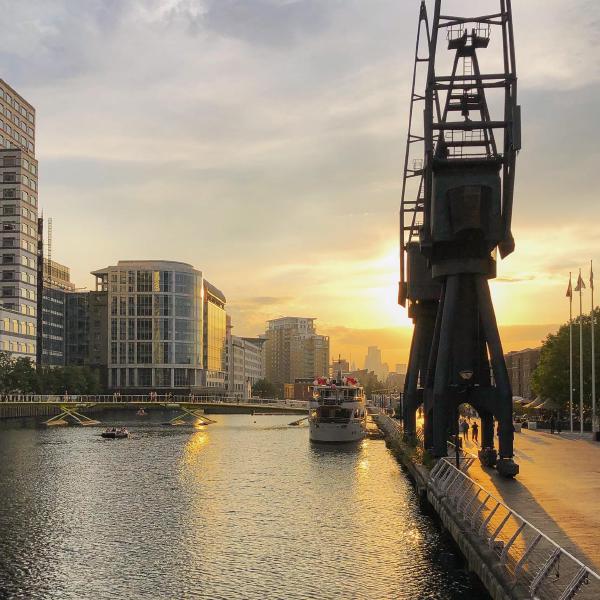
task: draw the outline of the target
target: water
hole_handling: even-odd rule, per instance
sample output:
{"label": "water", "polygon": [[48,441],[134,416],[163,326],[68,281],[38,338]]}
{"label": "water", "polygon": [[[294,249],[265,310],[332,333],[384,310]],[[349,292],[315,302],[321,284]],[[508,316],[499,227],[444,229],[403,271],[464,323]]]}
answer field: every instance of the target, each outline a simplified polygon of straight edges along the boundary
{"label": "water", "polygon": [[141,419],[128,412],[101,416],[106,422],[129,422],[136,439],[103,440],[98,429],[70,428],[43,429],[4,423],[0,429],[0,598],[49,599],[159,598],[254,599],[482,599],[488,597],[474,590],[469,577],[430,519],[419,510],[413,489],[382,441],[368,440],[351,449],[310,446],[307,428],[288,428],[289,416],[216,415],[218,423],[198,429],[161,427],[166,415],[155,413]]}

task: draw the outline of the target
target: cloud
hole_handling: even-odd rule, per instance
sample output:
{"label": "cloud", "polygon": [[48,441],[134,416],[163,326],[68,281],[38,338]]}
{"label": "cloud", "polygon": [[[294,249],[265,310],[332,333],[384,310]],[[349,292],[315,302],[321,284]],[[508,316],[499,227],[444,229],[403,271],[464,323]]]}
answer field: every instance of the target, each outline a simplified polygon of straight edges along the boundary
{"label": "cloud", "polygon": [[[0,9],[10,25],[0,41],[0,66],[4,78],[37,107],[37,149],[40,162],[40,203],[54,227],[54,256],[70,266],[78,286],[91,282],[88,271],[126,258],[165,258],[193,263],[226,294],[237,332],[250,335],[262,331],[266,320],[287,313],[318,317],[319,327],[345,339],[376,344],[380,334],[391,354],[405,352],[411,323],[397,305],[397,220],[418,3],[387,0],[252,0],[70,0],[14,2],[0,0]],[[598,57],[589,50],[598,44],[600,5],[589,0],[514,3],[519,89],[523,110],[523,150],[518,159],[514,216],[517,252],[498,265],[499,278],[491,284],[500,324],[561,323],[565,314],[564,293],[568,274],[600,252],[600,235],[592,226],[600,217],[600,208],[593,185],[598,164],[600,124],[596,116],[600,87]],[[459,11],[473,6],[472,0],[448,2]],[[498,1],[480,0],[482,11]]]}
{"label": "cloud", "polygon": [[331,6],[340,2],[323,3],[316,0],[254,0],[250,2],[243,0],[211,0],[206,2],[203,14],[190,19],[192,29],[198,29],[203,27],[225,36],[230,36],[251,44],[283,47],[305,41],[307,37],[323,31],[328,24]]}

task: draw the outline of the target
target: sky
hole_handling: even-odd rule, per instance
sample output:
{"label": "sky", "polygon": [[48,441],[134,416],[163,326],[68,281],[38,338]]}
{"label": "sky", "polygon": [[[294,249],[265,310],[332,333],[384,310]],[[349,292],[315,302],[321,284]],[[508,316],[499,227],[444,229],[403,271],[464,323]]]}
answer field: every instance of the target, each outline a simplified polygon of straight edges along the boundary
{"label": "sky", "polygon": [[[0,41],[0,75],[36,107],[40,200],[45,216],[53,219],[53,259],[68,265],[77,286],[92,287],[91,271],[123,259],[166,259],[190,262],[226,294],[236,335],[256,335],[264,330],[266,319],[284,316],[316,317],[318,331],[331,336],[331,355],[343,354],[362,366],[367,345],[378,345],[389,364],[405,363],[412,332],[405,311],[396,305],[398,272],[398,218],[410,85],[419,0],[0,0],[4,28]],[[592,0],[513,0],[520,102],[523,110],[523,149],[518,158],[513,225],[517,251],[499,264],[492,291],[506,351],[535,346],[569,316],[565,293],[569,272],[582,267],[587,277],[590,258],[600,260],[596,174],[599,162],[600,38],[600,4]],[[454,12],[498,6],[490,0],[446,0],[445,7]]]}

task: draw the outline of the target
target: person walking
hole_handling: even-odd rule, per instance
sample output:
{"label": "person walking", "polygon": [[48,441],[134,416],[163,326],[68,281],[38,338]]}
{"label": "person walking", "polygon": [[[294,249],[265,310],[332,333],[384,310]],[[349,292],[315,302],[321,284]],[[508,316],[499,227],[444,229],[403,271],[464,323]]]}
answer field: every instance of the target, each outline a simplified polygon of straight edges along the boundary
{"label": "person walking", "polygon": [[471,424],[472,437],[472,441],[476,444],[478,444],[478,434],[479,426],[477,422],[478,421],[473,421],[472,426]]}
{"label": "person walking", "polygon": [[466,420],[463,418],[461,421],[460,425],[461,427],[461,431],[463,435],[463,439],[464,441],[468,441],[469,426]]}
{"label": "person walking", "polygon": [[555,433],[556,423],[556,421],[554,413],[553,412],[550,418],[550,433],[553,434]]}

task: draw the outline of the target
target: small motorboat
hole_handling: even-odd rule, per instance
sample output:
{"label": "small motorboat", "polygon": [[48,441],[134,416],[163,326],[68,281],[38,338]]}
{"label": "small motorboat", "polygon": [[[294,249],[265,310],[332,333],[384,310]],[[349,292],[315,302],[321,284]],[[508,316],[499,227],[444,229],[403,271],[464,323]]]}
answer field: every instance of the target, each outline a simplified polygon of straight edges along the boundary
{"label": "small motorboat", "polygon": [[142,408],[140,408],[136,413],[137,416],[146,416],[148,413]]}
{"label": "small motorboat", "polygon": [[129,433],[127,429],[123,427],[119,428],[113,428],[109,428],[100,434],[103,438],[114,439],[121,439],[129,437]]}

